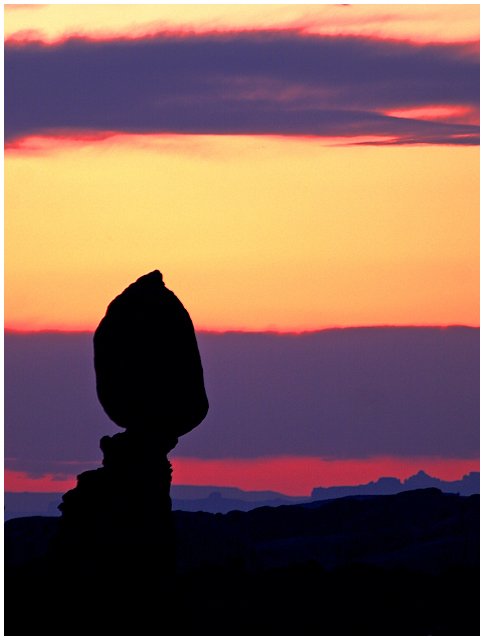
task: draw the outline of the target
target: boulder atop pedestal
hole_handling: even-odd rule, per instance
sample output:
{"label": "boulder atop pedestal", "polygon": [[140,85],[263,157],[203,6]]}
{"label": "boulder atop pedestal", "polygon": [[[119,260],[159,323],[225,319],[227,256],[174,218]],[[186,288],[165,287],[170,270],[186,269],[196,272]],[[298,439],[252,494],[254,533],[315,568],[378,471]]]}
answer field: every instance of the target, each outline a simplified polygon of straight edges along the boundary
{"label": "boulder atop pedestal", "polygon": [[162,274],[157,270],[138,279],[111,302],[94,335],[94,361],[98,397],[106,413],[117,425],[130,431],[151,432],[170,440],[175,439],[196,427],[206,416],[208,409],[208,400],[205,392],[202,367],[194,330],[189,314],[176,296],[164,284]]}

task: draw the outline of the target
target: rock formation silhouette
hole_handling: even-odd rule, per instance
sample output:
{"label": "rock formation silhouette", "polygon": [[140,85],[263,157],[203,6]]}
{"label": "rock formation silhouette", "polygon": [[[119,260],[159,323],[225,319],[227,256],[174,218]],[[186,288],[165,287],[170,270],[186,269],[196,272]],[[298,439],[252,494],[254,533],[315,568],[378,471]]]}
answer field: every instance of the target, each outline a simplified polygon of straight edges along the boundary
{"label": "rock formation silhouette", "polygon": [[94,364],[96,372],[98,398],[108,416],[118,425],[130,431],[157,433],[172,447],[176,445],[176,439],[196,427],[207,415],[208,403],[204,388],[202,368],[193,326],[189,314],[175,295],[165,287],[161,273],[154,271],[139,279],[111,302],[94,335]]}
{"label": "rock formation silhouette", "polygon": [[[171,469],[167,456],[182,436],[197,426],[207,414],[208,404],[204,386],[202,367],[193,326],[189,314],[175,295],[165,287],[161,272],[153,271],[137,280],[111,302],[94,335],[94,362],[98,397],[107,414],[124,432],[102,438],[100,444],[104,457],[101,468],[79,474],[76,488],[66,493],[60,506],[62,517],[52,548],[60,579],[69,584],[76,596],[64,605],[74,616],[80,602],[90,618],[103,620],[106,603],[116,618],[116,629],[151,629],[154,617],[162,616],[162,609],[170,607],[170,589],[174,576],[176,554],[175,531],[170,499]],[[113,630],[106,622],[106,634]]]}

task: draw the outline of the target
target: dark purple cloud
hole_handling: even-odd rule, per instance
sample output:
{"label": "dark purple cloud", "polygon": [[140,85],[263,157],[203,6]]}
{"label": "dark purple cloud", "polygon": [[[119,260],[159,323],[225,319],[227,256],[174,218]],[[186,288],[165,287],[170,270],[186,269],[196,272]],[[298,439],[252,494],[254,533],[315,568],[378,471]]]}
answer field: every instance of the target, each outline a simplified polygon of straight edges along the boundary
{"label": "dark purple cloud", "polygon": [[[79,473],[89,467],[94,468],[101,455],[99,449],[99,439],[105,434],[111,435],[120,431],[102,411],[96,396],[91,333],[63,333],[59,332],[23,333],[7,333],[5,337],[5,446],[6,468],[17,470],[28,470],[35,478],[46,473]],[[78,461],[79,465],[65,464]]]}
{"label": "dark purple cloud", "polygon": [[[384,328],[380,327],[320,331],[303,334],[239,333],[199,333],[198,337],[210,407],[208,416],[198,428],[180,439],[175,455],[208,459],[290,455],[338,458],[364,458],[370,456],[441,456],[445,458],[479,458],[479,328]],[[32,473],[76,473],[96,465],[101,456],[98,446],[100,437],[120,431],[104,414],[96,398],[91,333],[7,333],[5,341],[5,450],[7,468]],[[80,464],[67,465],[70,460]]]}
{"label": "dark purple cloud", "polygon": [[479,55],[474,44],[445,43],[423,44],[365,37],[304,35],[296,31],[263,31],[176,36],[166,34],[136,39],[95,40],[72,38],[57,44],[7,42],[5,48],[5,137],[7,142],[31,134],[64,130],[106,131],[141,133],[173,132],[182,133],[313,135],[320,136],[374,135],[393,136],[413,142],[443,142],[474,143],[478,141],[479,126],[388,117],[382,113],[389,110],[440,105],[476,107],[479,103]]}

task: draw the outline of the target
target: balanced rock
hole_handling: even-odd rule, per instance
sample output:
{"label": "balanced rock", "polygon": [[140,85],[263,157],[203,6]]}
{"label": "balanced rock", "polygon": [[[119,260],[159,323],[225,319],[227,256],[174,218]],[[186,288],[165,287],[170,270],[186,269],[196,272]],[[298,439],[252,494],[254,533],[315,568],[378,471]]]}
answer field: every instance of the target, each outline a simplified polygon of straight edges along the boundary
{"label": "balanced rock", "polygon": [[111,302],[94,335],[94,363],[96,374],[98,398],[109,417],[119,426],[129,430],[150,431],[168,439],[177,438],[195,428],[207,416],[208,402],[204,386],[202,367],[194,330],[189,314],[174,293],[165,287],[161,273],[156,270],[137,280]]}

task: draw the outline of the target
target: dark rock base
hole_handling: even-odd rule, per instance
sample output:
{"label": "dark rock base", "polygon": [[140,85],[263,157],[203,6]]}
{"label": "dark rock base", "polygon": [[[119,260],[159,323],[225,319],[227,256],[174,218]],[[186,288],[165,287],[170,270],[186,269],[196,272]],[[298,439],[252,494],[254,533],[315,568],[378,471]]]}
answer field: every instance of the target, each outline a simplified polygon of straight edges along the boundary
{"label": "dark rock base", "polygon": [[[170,498],[171,466],[165,455],[177,442],[166,444],[151,434],[149,439],[143,439],[139,433],[125,432],[101,439],[101,448],[104,454],[103,467],[79,474],[77,487],[65,494],[59,508],[62,512],[58,530],[52,539],[51,546],[43,567],[42,561],[32,566],[32,581],[46,584],[59,603],[57,619],[63,626],[72,627],[71,632],[76,635],[75,629],[78,624],[89,634],[101,634],[101,627],[107,634],[114,617],[118,629],[149,626],[161,608],[168,609],[171,605],[176,558],[175,530]],[[62,634],[71,635],[67,629]]]}

